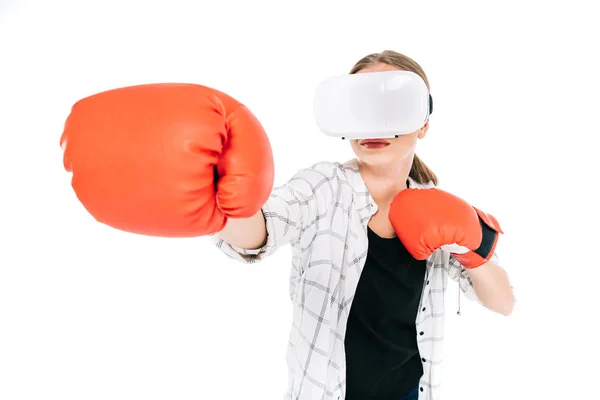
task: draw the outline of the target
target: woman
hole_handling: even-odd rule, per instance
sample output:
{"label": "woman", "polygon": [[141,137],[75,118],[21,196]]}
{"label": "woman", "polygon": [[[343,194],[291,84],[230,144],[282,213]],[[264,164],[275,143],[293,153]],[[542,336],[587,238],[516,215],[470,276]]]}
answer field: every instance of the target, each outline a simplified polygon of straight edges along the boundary
{"label": "woman", "polygon": [[[443,331],[444,294],[448,276],[457,281],[466,296],[503,315],[510,314],[514,301],[507,274],[498,266],[494,251],[501,230],[496,220],[455,196],[438,189],[436,176],[415,156],[416,142],[427,134],[430,99],[427,78],[417,63],[405,56],[389,51],[364,57],[340,82],[324,99],[320,121],[330,121],[328,134],[379,136],[383,129],[400,136],[388,139],[349,140],[356,158],[345,163],[322,162],[300,171],[284,185],[272,190],[272,155],[266,132],[248,109],[232,97],[206,86],[182,83],[137,85],[102,92],[76,102],[68,118],[61,139],[64,167],[73,174],[72,185],[80,201],[98,222],[136,234],[166,237],[193,237],[215,234],[219,247],[233,258],[250,263],[260,260],[289,242],[293,251],[290,295],[294,306],[293,324],[288,347],[289,382],[287,399],[405,399],[417,396],[421,399],[438,399]],[[393,92],[400,107],[387,100]],[[405,82],[417,84],[412,90]]]}
{"label": "woman", "polygon": [[[503,315],[511,314],[514,299],[507,275],[497,263],[496,255],[479,267],[467,269],[452,255],[440,247],[425,260],[414,259],[399,239],[388,215],[392,202],[397,195],[408,188],[430,188],[437,185],[436,175],[414,154],[417,142],[425,137],[429,126],[429,120],[418,131],[383,141],[350,140],[356,159],[344,163],[322,162],[300,171],[284,185],[276,188],[260,212],[248,219],[232,219],[216,237],[218,247],[232,258],[248,263],[261,260],[289,242],[293,251],[290,295],[294,306],[293,325],[288,346],[289,384],[286,399],[379,399],[384,400],[439,399],[441,353],[443,334],[444,295],[448,276],[457,282],[466,296]],[[429,87],[427,78],[421,67],[407,56],[391,51],[364,56],[351,70],[351,74],[400,70],[411,71],[419,75]]]}

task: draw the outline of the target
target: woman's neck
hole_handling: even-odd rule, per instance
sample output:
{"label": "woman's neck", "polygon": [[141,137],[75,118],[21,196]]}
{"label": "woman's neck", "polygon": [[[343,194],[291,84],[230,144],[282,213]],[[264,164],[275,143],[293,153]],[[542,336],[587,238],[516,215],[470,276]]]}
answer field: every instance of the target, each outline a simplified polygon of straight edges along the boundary
{"label": "woman's neck", "polygon": [[359,167],[360,173],[371,195],[376,203],[380,205],[384,205],[389,204],[400,191],[407,188],[407,182],[412,164],[412,159],[392,164],[383,164],[375,165],[369,164],[359,161]]}

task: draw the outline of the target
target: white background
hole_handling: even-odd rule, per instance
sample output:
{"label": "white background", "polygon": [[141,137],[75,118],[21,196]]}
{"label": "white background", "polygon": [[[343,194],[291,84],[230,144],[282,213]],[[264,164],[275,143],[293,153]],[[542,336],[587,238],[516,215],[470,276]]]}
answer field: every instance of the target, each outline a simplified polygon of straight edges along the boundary
{"label": "white background", "polygon": [[593,193],[600,171],[597,152],[599,96],[597,40],[600,35],[592,2],[510,1],[497,2],[352,1],[203,1],[189,2],[36,1],[0,0],[0,235],[0,400],[87,399],[282,399],[286,384],[285,350],[292,317],[287,285],[290,251],[285,247],[264,263],[248,266],[229,260],[204,238],[180,240],[141,237],[116,231],[96,223],[76,200],[62,162],[59,138],[71,105],[81,97],[110,88],[140,83],[178,81],[198,83],[218,88],[243,101],[258,116],[270,135],[276,161],[276,184],[281,184],[299,169],[321,160],[344,161],[353,156],[347,143],[319,134],[311,110],[313,89],[323,78],[346,73],[361,56],[389,48],[407,54],[422,65],[431,83],[435,106],[428,135],[416,151],[440,177],[443,187],[498,217],[505,231],[498,248],[502,264],[509,273],[519,299],[512,317],[497,316],[462,298],[463,317],[455,316],[457,288],[452,282],[448,296],[444,399],[597,399],[598,331],[589,321],[598,322],[598,195]]}

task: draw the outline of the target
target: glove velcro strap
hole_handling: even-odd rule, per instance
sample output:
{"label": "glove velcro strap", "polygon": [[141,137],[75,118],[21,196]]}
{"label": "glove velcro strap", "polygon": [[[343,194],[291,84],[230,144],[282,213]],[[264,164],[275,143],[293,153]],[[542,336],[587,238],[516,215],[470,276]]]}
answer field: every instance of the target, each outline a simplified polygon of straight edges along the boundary
{"label": "glove velcro strap", "polygon": [[487,225],[480,219],[482,230],[482,240],[478,248],[474,250],[474,253],[485,259],[487,259],[492,255],[497,243],[498,237],[498,232],[493,229]]}
{"label": "glove velcro strap", "polygon": [[463,254],[453,254],[456,259],[466,268],[475,268],[485,263],[492,257],[498,241],[499,234],[504,233],[500,227],[498,221],[492,216],[473,207],[478,214],[482,231],[482,239],[478,248],[470,252]]}

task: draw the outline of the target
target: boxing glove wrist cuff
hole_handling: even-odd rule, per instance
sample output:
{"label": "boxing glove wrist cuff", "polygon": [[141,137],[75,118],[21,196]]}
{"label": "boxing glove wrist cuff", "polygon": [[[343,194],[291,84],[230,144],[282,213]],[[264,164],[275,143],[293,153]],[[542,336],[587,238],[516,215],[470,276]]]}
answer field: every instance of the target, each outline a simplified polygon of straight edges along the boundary
{"label": "boxing glove wrist cuff", "polygon": [[464,254],[453,254],[454,257],[466,268],[470,269],[478,267],[489,261],[493,255],[499,238],[499,234],[503,233],[496,219],[492,216],[481,211],[474,207],[474,208],[478,215],[482,231],[482,239],[478,248]]}
{"label": "boxing glove wrist cuff", "polygon": [[473,252],[483,258],[487,258],[493,253],[496,246],[497,241],[498,237],[498,232],[488,225],[480,218],[480,222],[482,230],[482,240],[479,247]]}

